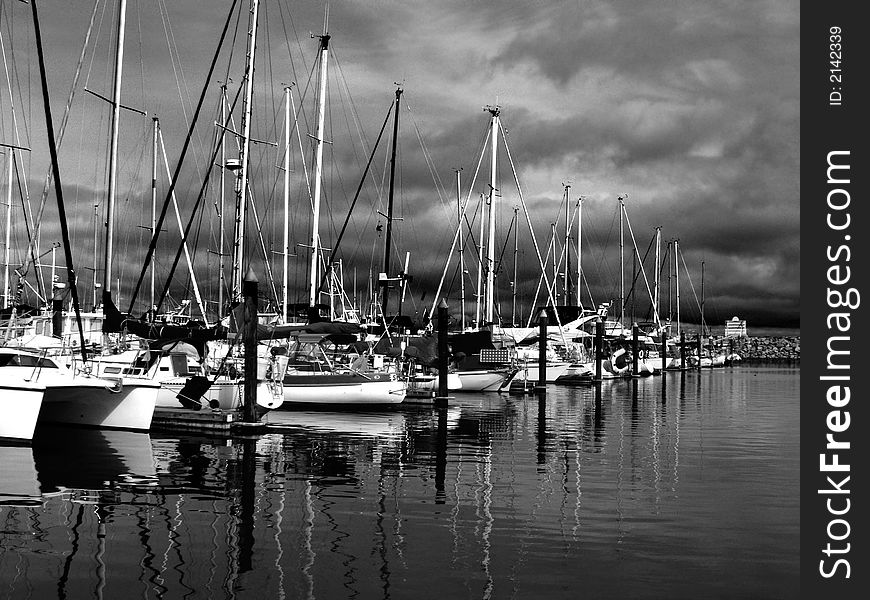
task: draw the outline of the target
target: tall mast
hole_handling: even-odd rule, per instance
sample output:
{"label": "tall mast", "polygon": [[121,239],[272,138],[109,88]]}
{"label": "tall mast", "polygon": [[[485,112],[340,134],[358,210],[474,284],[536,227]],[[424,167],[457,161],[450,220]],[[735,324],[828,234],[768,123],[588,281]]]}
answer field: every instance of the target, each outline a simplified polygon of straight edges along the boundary
{"label": "tall mast", "polygon": [[284,88],[285,96],[285,108],[284,163],[284,207],[283,240],[282,285],[282,312],[283,322],[286,323],[288,319],[288,284],[289,262],[289,230],[290,208],[289,204],[290,168],[290,130],[291,126],[290,115],[290,95],[291,89],[289,85]]}
{"label": "tall mast", "polygon": [[491,170],[489,198],[488,238],[486,252],[486,286],[485,321],[491,324],[494,320],[494,280],[495,236],[496,199],[497,154],[500,107],[497,105],[484,108],[492,115],[491,124]]}
{"label": "tall mast", "polygon": [[103,291],[103,301],[104,307],[111,299],[114,223],[114,211],[116,196],[117,179],[116,175],[117,163],[120,102],[126,11],[126,0],[120,0],[118,12],[118,26],[116,54],[114,69],[114,85],[112,102],[111,134],[109,164],[108,185],[108,197],[106,211],[106,234],[104,258]]}
{"label": "tall mast", "polygon": [[[153,239],[156,233],[156,211],[158,148],[158,132],[159,122],[157,117],[152,117],[152,167],[151,190],[151,223],[150,232]],[[156,261],[152,259],[150,269],[150,294],[149,311],[155,304],[155,297]]]}
{"label": "tall mast", "polygon": [[97,290],[103,285],[97,281],[98,275],[98,257],[99,235],[99,205],[95,202],[94,206],[93,223],[94,227],[93,246],[93,304],[92,309],[95,313],[97,310],[99,298]]}
{"label": "tall mast", "polygon": [[226,183],[225,179],[226,167],[226,117],[226,84],[222,84],[221,89],[220,146],[221,150],[220,171],[219,216],[219,234],[218,257],[219,267],[218,300],[217,313],[219,322],[223,317],[224,303],[225,275],[225,247],[224,234],[225,192]]}
{"label": "tall mast", "polygon": [[517,262],[518,256],[518,231],[519,227],[518,216],[519,206],[514,206],[514,247],[512,300],[512,326],[517,326],[516,313],[517,288],[518,282],[517,283],[518,266]]}
{"label": "tall mast", "polygon": [[577,241],[577,278],[576,287],[577,291],[576,296],[577,305],[582,307],[581,299],[582,281],[582,260],[581,245],[582,223],[582,196],[578,196],[577,203],[578,222]]}
{"label": "tall mast", "polygon": [[324,34],[320,36],[320,81],[318,103],[318,115],[316,139],[315,164],[315,174],[313,204],[311,247],[310,277],[309,286],[309,306],[313,307],[317,302],[317,285],[319,242],[319,223],[322,180],[325,108],[328,56],[328,44],[330,37],[326,32],[326,27],[324,27]]}
{"label": "tall mast", "polygon": [[680,299],[679,276],[679,264],[678,260],[679,252],[679,244],[678,240],[674,240],[674,267],[675,283],[676,305],[677,336],[681,333],[680,310]]}
{"label": "tall mast", "polygon": [[4,258],[4,269],[3,308],[9,308],[11,292],[10,286],[9,271],[11,231],[12,194],[14,159],[14,151],[10,146],[6,153],[7,170],[8,174],[7,179],[6,202],[6,224],[5,235]]}
{"label": "tall mast", "polygon": [[241,160],[239,180],[237,184],[236,229],[234,248],[235,254],[233,266],[233,296],[241,297],[245,252],[245,225],[247,209],[248,183],[248,172],[253,84],[259,0],[251,0],[247,57],[247,63],[245,75],[245,91],[243,103]]}
{"label": "tall mast", "polygon": [[704,308],[705,304],[704,276],[705,266],[705,261],[701,261],[701,300],[700,304],[701,318],[701,336],[706,335],[705,330],[706,326],[705,319],[705,312]]}
{"label": "tall mast", "polygon": [[624,239],[623,222],[624,200],[623,196],[618,196],[619,210],[619,239],[620,261],[620,286],[619,309],[619,321],[621,326],[624,327],[624,303],[625,299],[624,295],[625,291],[624,288],[625,284],[624,275]]}
{"label": "tall mast", "polygon": [[656,234],[655,263],[654,286],[654,300],[655,312],[659,317],[659,322],[656,323],[657,328],[661,327],[661,321],[659,309],[660,293],[660,257],[661,235],[661,227],[657,226],[655,230]]}
{"label": "tall mast", "polygon": [[553,260],[553,265],[552,295],[555,311],[555,306],[558,302],[558,290],[557,285],[558,275],[557,252],[556,245],[557,241],[556,236],[556,224],[554,221],[551,225],[551,234],[553,252],[552,256]]}
{"label": "tall mast", "polygon": [[566,305],[572,305],[572,299],[569,276],[570,270],[570,231],[569,208],[569,196],[570,184],[565,184],[565,242],[564,246],[565,258],[565,262],[563,271],[564,279],[564,301]]}
{"label": "tall mast", "polygon": [[483,297],[483,292],[482,288],[484,263],[484,247],[483,242],[485,219],[483,214],[485,210],[485,203],[484,196],[481,192],[479,200],[480,214],[480,230],[479,239],[477,247],[478,253],[477,257],[478,261],[476,297],[475,322],[475,327],[479,328],[481,325],[481,301]]}
{"label": "tall mast", "polygon": [[463,225],[462,220],[461,193],[460,176],[461,168],[455,169],[456,177],[456,194],[457,202],[458,228],[458,241],[460,284],[461,314],[461,330],[465,331],[466,327],[465,306],[465,276],[464,257],[462,235],[462,229]]}
{"label": "tall mast", "polygon": [[395,174],[397,141],[400,107],[400,98],[403,91],[400,86],[395,92],[394,121],[390,168],[390,182],[388,194],[388,211],[386,219],[386,227],[384,257],[384,272],[387,279],[384,283],[382,293],[382,313],[386,319],[389,294],[390,260],[391,254],[393,210],[394,200],[394,182]]}

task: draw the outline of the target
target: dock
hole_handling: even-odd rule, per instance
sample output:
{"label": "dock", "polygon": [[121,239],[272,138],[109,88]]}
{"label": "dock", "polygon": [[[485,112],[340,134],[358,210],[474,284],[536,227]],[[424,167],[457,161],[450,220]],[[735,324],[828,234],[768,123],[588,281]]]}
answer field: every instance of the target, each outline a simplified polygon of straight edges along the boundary
{"label": "dock", "polygon": [[182,408],[156,408],[152,418],[151,429],[155,431],[183,432],[188,433],[201,433],[230,434],[238,415],[234,412],[203,410],[194,410]]}

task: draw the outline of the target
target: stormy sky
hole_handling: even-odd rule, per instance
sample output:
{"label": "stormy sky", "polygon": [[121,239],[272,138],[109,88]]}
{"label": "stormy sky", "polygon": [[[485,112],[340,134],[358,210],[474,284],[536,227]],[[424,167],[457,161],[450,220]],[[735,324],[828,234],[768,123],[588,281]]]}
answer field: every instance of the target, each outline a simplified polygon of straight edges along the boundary
{"label": "stormy sky", "polygon": [[[409,284],[402,311],[417,316],[431,308],[457,224],[456,169],[460,169],[461,202],[467,201],[466,244],[480,241],[480,198],[490,193],[489,106],[499,106],[501,125],[496,183],[496,300],[504,322],[514,319],[512,289],[516,256],[517,321],[527,319],[541,272],[527,221],[543,256],[555,222],[559,254],[565,244],[565,185],[571,219],[569,279],[577,283],[577,199],[581,197],[582,304],[618,302],[620,291],[619,195],[625,199],[623,267],[627,314],[649,319],[649,298],[629,234],[629,223],[651,287],[654,279],[655,227],[661,227],[660,312],[675,316],[673,240],[678,240],[682,319],[698,322],[702,298],[706,322],[717,326],[736,314],[756,326],[799,328],[799,3],[793,0],[746,1],[680,0],[579,2],[362,0],[330,2],[322,244],[332,249],[357,190],[361,190],[339,249],[346,293],[365,298],[369,276],[383,269],[393,114],[376,151],[371,152],[400,84],[402,90],[395,176],[392,271],[399,271],[409,251]],[[152,117],[158,117],[170,167],[173,172],[203,87],[205,99],[176,188],[182,223],[193,217],[190,251],[202,295],[213,309],[217,299],[220,184],[216,167],[206,179],[220,120],[221,83],[231,105],[242,90],[248,2],[208,1],[147,2],[128,0],[122,104],[135,110],[121,111],[114,286],[125,310],[142,265],[150,227]],[[247,259],[257,272],[263,297],[280,295],[283,234],[284,87],[292,85],[290,188],[290,301],[307,301],[307,245],[310,241],[318,38],[324,28],[324,2],[266,0],[260,7],[251,127],[251,181],[254,209],[248,212]],[[118,2],[98,0],[59,158],[81,295],[89,302],[94,274],[94,224],[104,222],[110,113],[111,79]],[[0,93],[0,142],[28,147],[17,160],[10,263],[20,265],[42,194],[48,159],[30,6],[4,1],[0,19],[6,73]],[[95,5],[93,0],[39,1],[55,130],[59,129]],[[174,209],[169,208],[157,256],[158,294],[175,256],[179,238]],[[53,190],[42,219],[40,253],[59,240]],[[478,268],[474,247],[465,251],[467,315],[473,317]],[[455,251],[442,292],[456,315],[460,305],[460,278]],[[167,302],[176,303],[191,293],[183,254]],[[232,247],[232,181],[225,183],[225,253]],[[169,191],[163,163],[159,164],[158,206]],[[229,129],[241,131],[242,97],[238,97]],[[97,281],[102,277],[102,228],[97,228]],[[228,156],[238,156],[236,137],[227,134]],[[148,296],[147,276],[134,313]],[[553,255],[543,257],[552,281]],[[217,45],[229,13],[225,45]],[[371,168],[361,187],[359,183],[371,154]],[[205,78],[217,50],[216,71]],[[559,276],[559,303],[565,301]]]}

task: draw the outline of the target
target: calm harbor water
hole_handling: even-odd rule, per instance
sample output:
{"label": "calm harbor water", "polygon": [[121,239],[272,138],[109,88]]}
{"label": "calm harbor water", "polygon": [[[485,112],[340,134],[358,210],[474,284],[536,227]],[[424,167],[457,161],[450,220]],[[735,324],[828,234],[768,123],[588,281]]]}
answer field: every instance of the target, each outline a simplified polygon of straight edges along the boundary
{"label": "calm harbor water", "polygon": [[600,389],[549,386],[545,402],[529,396],[459,393],[445,412],[421,404],[367,412],[274,411],[267,418],[282,429],[250,440],[58,429],[41,431],[31,447],[0,447],[0,599],[165,598],[793,598],[799,595],[799,369],[791,367],[742,365],[735,368],[677,374],[631,381],[605,382]]}

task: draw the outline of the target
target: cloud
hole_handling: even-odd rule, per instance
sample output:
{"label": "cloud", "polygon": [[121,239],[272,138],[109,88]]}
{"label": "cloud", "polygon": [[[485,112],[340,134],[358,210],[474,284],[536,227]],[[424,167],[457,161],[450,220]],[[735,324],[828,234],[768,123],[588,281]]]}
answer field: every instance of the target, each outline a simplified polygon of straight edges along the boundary
{"label": "cloud", "polygon": [[[487,132],[489,116],[482,107],[498,103],[516,175],[512,174],[503,143],[497,185],[501,194],[497,244],[511,263],[513,208],[521,203],[513,178],[519,180],[539,246],[544,251],[553,221],[564,227],[563,184],[570,183],[572,200],[584,195],[584,260],[593,290],[612,296],[618,271],[615,238],[616,196],[627,193],[627,210],[639,244],[644,250],[658,225],[665,239],[679,238],[690,270],[705,260],[711,306],[752,319],[798,325],[799,273],[799,7],[793,2],[603,2],[438,2],[333,2],[330,6],[330,103],[325,194],[324,245],[333,245],[399,81],[404,90],[398,149],[394,265],[410,250],[414,297],[432,299],[456,226],[454,169],[462,167],[461,184],[472,213],[489,180],[487,156],[472,187],[471,183]],[[137,29],[130,29],[125,102],[159,112],[171,163],[177,157],[187,125],[179,106],[179,86],[190,117],[226,15],[210,6],[181,1],[167,8],[166,18],[141,8],[134,22],[158,34],[137,42]],[[310,170],[316,40],[324,22],[322,1],[263,4],[252,137],[268,142],[282,138],[282,87],[292,81],[306,163]],[[93,200],[104,197],[106,107],[90,97],[74,114],[61,160],[70,198],[76,199],[74,231],[78,246],[91,245]],[[376,229],[386,208],[390,130],[389,126],[347,228],[341,258],[361,279],[380,268],[384,232]],[[125,245],[132,251],[149,219],[144,209],[133,210],[132,202],[149,203],[149,120],[123,116],[122,179],[128,203]],[[239,85],[244,54],[239,46],[227,71],[228,52],[221,56],[188,163],[178,187],[184,219],[199,191],[215,129],[218,83],[229,79],[231,96]],[[281,150],[262,144],[255,151],[254,186],[267,254],[281,246],[282,191]],[[84,1],[68,24],[46,13],[45,31],[54,61],[51,83],[56,111],[60,111],[91,6]],[[292,244],[307,243],[310,215],[298,142],[294,139]],[[539,275],[527,225],[521,221],[519,279],[531,295]],[[201,226],[203,246],[217,245],[213,182]],[[89,86],[105,91],[106,65],[89,70]],[[163,36],[164,21],[170,27],[177,60],[173,67]],[[213,271],[214,257],[201,248],[196,260]],[[236,40],[244,42],[246,11],[240,11]],[[103,29],[96,61],[105,60],[108,45]],[[499,294],[511,293],[504,272],[499,279]],[[32,128],[35,147],[42,129],[38,123]],[[42,172],[44,159],[36,159],[32,173]],[[475,276],[469,252],[469,276]]]}

